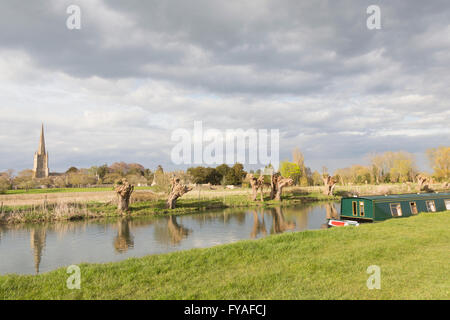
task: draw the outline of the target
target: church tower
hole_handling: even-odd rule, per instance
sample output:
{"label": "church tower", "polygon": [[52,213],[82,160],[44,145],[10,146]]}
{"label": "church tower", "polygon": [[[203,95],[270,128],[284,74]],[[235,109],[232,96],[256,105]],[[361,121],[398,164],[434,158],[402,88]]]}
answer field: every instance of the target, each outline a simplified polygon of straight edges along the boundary
{"label": "church tower", "polygon": [[48,159],[48,153],[46,153],[45,147],[44,130],[43,123],[41,129],[41,134],[40,138],[39,147],[37,153],[36,151],[34,157],[33,178],[45,178],[49,176]]}

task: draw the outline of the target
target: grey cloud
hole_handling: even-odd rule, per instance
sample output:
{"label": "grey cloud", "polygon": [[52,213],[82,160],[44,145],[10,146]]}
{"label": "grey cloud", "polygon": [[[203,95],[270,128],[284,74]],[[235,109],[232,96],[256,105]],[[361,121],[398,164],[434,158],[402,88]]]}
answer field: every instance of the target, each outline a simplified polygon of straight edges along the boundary
{"label": "grey cloud", "polygon": [[[6,150],[0,160],[0,170],[11,166],[30,167],[27,157],[34,152],[36,136],[34,130],[44,120],[49,126],[48,139],[54,143],[50,149],[56,168],[62,168],[75,158],[82,165],[134,158],[151,167],[153,162],[169,165],[170,131],[179,126],[191,128],[194,120],[203,120],[206,126],[218,128],[279,128],[282,133],[282,159],[290,156],[290,149],[298,144],[317,169],[322,165],[317,159],[329,157],[328,167],[354,159],[362,159],[366,152],[401,149],[419,153],[430,147],[450,143],[448,133],[450,42],[450,4],[446,1],[378,1],[382,11],[382,30],[371,31],[366,28],[366,8],[374,1],[240,1],[97,1],[78,1],[82,9],[82,30],[67,31],[65,8],[74,1],[0,1],[0,71],[9,72],[14,76],[0,77],[0,110],[2,114],[0,133],[0,149]],[[13,55],[14,50],[30,58],[29,65]]]}

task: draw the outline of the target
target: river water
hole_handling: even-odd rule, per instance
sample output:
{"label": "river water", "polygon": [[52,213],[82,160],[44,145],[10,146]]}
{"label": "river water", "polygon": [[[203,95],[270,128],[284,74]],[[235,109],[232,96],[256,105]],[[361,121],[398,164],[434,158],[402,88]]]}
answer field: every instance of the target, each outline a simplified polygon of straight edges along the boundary
{"label": "river water", "polygon": [[0,274],[16,273],[21,274],[33,274],[46,272],[61,267],[84,262],[97,263],[123,260],[127,258],[197,248],[209,247],[246,239],[255,239],[278,233],[327,228],[327,218],[337,218],[340,210],[338,203],[318,203],[285,208],[233,209],[217,210],[180,216],[125,218],[121,218],[40,224],[0,225]]}

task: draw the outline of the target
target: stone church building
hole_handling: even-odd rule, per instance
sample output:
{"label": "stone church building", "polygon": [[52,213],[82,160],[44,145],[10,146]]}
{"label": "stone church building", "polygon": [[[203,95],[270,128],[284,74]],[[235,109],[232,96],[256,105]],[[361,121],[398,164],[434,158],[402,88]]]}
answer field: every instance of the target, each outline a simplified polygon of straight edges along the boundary
{"label": "stone church building", "polygon": [[34,155],[33,178],[47,178],[49,175],[48,158],[48,154],[45,149],[44,128],[42,123],[40,140],[38,150]]}

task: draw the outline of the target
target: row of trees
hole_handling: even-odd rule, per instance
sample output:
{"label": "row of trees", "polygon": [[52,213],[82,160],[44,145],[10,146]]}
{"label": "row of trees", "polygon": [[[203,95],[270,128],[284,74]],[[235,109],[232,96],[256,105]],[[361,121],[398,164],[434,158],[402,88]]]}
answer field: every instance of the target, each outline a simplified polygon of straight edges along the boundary
{"label": "row of trees", "polygon": [[[245,182],[246,173],[242,164],[237,163],[230,167],[226,164],[219,165],[215,168],[198,166],[190,168],[185,172],[181,171],[165,173],[162,167],[158,166],[154,172],[138,163],[117,162],[110,165],[95,166],[88,168],[80,168],[72,167],[62,174],[57,174],[45,179],[32,179],[33,170],[24,170],[15,175],[11,169],[0,174],[0,192],[10,189],[31,189],[43,186],[54,187],[76,187],[98,185],[110,185],[125,177],[128,182],[136,186],[149,185],[157,185],[167,189],[170,184],[170,180],[173,175],[179,176],[184,183],[223,185],[239,185]],[[336,170],[334,176],[339,184],[345,185],[352,184],[368,184],[413,182],[419,173],[428,177],[437,182],[450,181],[450,147],[440,147],[427,150],[427,156],[434,171],[430,176],[418,171],[414,155],[407,152],[387,152],[369,155],[369,165],[356,165]],[[282,177],[290,177],[295,185],[306,186],[316,186],[324,184],[323,177],[328,175],[328,169],[323,166],[321,174],[317,171],[312,172],[310,168],[305,165],[304,156],[297,147],[292,151],[292,161],[282,161],[279,170]],[[261,174],[261,170],[250,170],[249,173],[257,177]],[[271,167],[270,163],[266,169]]]}
{"label": "row of trees", "polygon": [[244,170],[244,166],[240,163],[236,163],[231,167],[226,164],[220,165],[215,168],[198,166],[199,167],[192,167],[187,170],[187,173],[190,177],[192,183],[201,184],[205,184],[209,183],[215,185],[241,185],[247,173]]}
{"label": "row of trees", "polygon": [[[110,185],[123,178],[125,178],[134,185],[149,185],[153,182],[154,174],[151,170],[139,164],[135,163],[128,164],[124,162],[116,162],[109,166],[105,164],[101,166],[93,166],[89,168],[81,168],[71,167],[66,172],[53,174],[49,178],[34,179],[32,170],[28,169],[20,171],[16,176],[11,169],[6,172],[0,173],[0,192],[10,189],[31,189],[44,186],[49,187],[56,187],[60,188],[67,187],[78,187],[100,185]],[[157,169],[163,171],[160,165]]]}
{"label": "row of trees", "polygon": [[[450,181],[450,147],[440,147],[427,150],[427,155],[433,171],[431,175],[421,172],[417,168],[416,161],[414,155],[410,153],[402,151],[396,152],[387,152],[369,155],[369,165],[362,165],[356,164],[346,168],[338,169],[334,172],[334,176],[338,179],[338,183],[343,185],[354,184],[366,184],[395,183],[414,182],[419,173],[423,176],[427,176],[436,182]],[[280,171],[282,176],[286,177],[290,176],[296,185],[306,186],[323,185],[323,177],[329,175],[326,167],[322,167],[322,174],[316,171],[312,172],[304,163],[304,158],[300,151],[296,148],[293,152],[293,161],[283,161],[280,165]]]}

